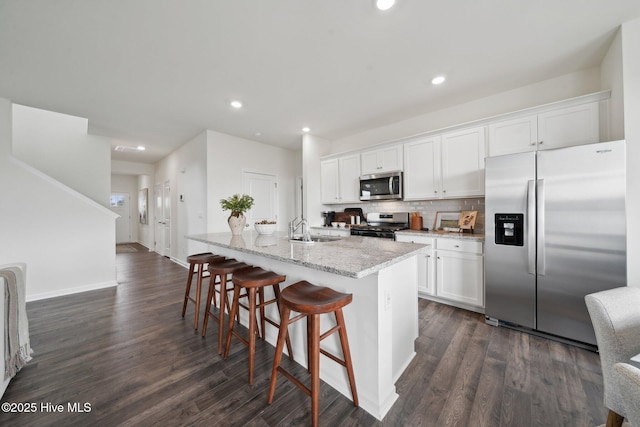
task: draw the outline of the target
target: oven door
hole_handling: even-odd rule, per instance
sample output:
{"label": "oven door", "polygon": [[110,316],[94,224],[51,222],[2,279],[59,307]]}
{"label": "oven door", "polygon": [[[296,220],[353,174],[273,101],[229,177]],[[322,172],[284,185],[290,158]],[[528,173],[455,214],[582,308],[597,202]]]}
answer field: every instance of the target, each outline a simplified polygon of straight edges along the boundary
{"label": "oven door", "polygon": [[402,199],[402,172],[394,172],[392,173],[369,175],[364,175],[360,177],[360,200],[377,200],[398,199]]}
{"label": "oven door", "polygon": [[393,231],[362,229],[357,229],[351,228],[351,235],[361,236],[368,237],[375,237],[382,238],[395,239],[395,234]]}

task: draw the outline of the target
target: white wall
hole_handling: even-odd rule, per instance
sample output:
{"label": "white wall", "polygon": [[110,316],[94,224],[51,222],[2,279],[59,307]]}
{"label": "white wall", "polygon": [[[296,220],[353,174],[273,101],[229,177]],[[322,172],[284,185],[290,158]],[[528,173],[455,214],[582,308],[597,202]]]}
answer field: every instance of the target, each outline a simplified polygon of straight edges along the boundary
{"label": "white wall", "polygon": [[243,193],[243,172],[250,172],[275,175],[278,183],[278,205],[277,218],[279,230],[286,230],[286,224],[294,217],[294,188],[296,173],[299,169],[299,157],[295,151],[267,145],[259,142],[244,139],[209,130],[207,134],[207,172],[208,232],[229,232],[227,221],[230,212],[221,210],[219,200],[230,196],[236,193]]}
{"label": "white wall", "polygon": [[107,178],[111,173],[110,140],[104,137],[87,134],[87,119],[14,104],[13,109],[13,155],[19,159],[104,206],[109,206],[110,182]]}
{"label": "white wall", "polygon": [[[206,248],[196,242],[188,241],[185,235],[203,233],[207,231],[207,140],[206,131],[182,146],[156,164],[155,173],[155,183],[161,185],[168,179],[171,183],[171,256],[174,260],[185,261],[187,256],[192,253],[202,252]],[[153,185],[150,189],[150,204],[153,204]],[[182,202],[179,200],[182,195]]]}
{"label": "white wall", "polygon": [[155,168],[154,165],[142,163],[133,162],[117,160],[112,160],[111,165],[111,173],[117,175],[146,175],[153,176]]}
{"label": "white wall", "polygon": [[330,153],[332,145],[330,141],[307,134],[303,135],[302,154],[302,167],[304,179],[303,185],[304,201],[303,213],[305,218],[307,218],[311,226],[317,226],[322,225],[321,211],[334,210],[339,209],[335,206],[331,206],[323,205],[321,199],[321,181],[320,158]]}
{"label": "white wall", "polygon": [[608,106],[609,140],[619,140],[624,139],[624,107],[622,57],[622,44],[621,31],[618,31],[607,52],[601,64],[601,88],[611,90],[611,95]]}
{"label": "white wall", "polygon": [[376,128],[367,130],[344,138],[333,140],[331,152],[336,153],[353,150],[368,146],[468,122],[523,109],[595,92],[601,91],[599,66],[536,83],[469,102]]}
{"label": "white wall", "polygon": [[640,259],[640,225],[637,214],[640,210],[640,162],[640,54],[640,18],[631,22],[623,24],[621,29],[622,35],[622,52],[624,95],[624,133],[627,144],[627,271],[628,286],[640,286],[640,264],[636,261]]}
{"label": "white wall", "polygon": [[[0,265],[15,262],[25,262],[27,266],[27,300],[33,300],[116,285],[115,254],[115,214],[105,207],[34,169],[11,156],[12,114],[11,101],[0,98],[0,234],[2,242],[0,246]],[[95,178],[109,183],[109,173]]]}

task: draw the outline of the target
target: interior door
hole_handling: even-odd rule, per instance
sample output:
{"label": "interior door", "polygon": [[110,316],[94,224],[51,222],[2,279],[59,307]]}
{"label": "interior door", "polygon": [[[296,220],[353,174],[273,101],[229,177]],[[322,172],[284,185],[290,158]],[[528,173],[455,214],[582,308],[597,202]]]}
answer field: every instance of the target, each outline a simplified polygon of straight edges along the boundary
{"label": "interior door", "polygon": [[126,243],[131,242],[131,225],[130,202],[130,193],[113,193],[110,197],[110,208],[112,211],[120,216],[116,221],[116,243]]}
{"label": "interior door", "polygon": [[163,234],[164,235],[163,242],[164,243],[163,250],[163,255],[169,257],[171,254],[171,205],[172,201],[171,196],[171,186],[170,181],[165,181],[163,185]]}
{"label": "interior door", "polygon": [[278,183],[275,175],[271,175],[251,172],[244,172],[243,177],[243,185],[245,194],[250,195],[254,200],[253,207],[245,215],[247,218],[247,226],[252,227],[254,223],[265,220],[270,221],[278,221],[277,196]]}
{"label": "interior door", "polygon": [[277,180],[275,175],[263,174],[248,172],[243,172],[243,181],[244,193],[249,195],[254,198],[254,204],[251,210],[245,214],[248,226],[253,227],[254,222],[259,222],[264,220],[273,221],[277,221]]}
{"label": "interior door", "polygon": [[163,206],[162,185],[157,183],[154,187],[154,198],[155,202],[154,217],[154,250],[161,255],[164,255],[163,251],[164,249],[164,236],[163,213]]}

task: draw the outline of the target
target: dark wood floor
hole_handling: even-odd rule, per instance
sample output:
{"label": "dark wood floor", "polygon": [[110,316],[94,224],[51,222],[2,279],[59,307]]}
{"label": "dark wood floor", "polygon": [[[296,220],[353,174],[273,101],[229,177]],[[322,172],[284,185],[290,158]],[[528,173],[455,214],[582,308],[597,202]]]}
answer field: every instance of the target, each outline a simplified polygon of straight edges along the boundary
{"label": "dark wood floor", "polygon": [[[187,270],[139,245],[138,251],[117,254],[119,287],[29,303],[28,310],[34,359],[9,385],[1,402],[36,403],[36,413],[0,413],[0,426],[37,426],[190,425],[251,426],[308,425],[310,404],[307,396],[285,380],[279,381],[274,404],[266,405],[266,398],[273,347],[263,342],[258,342],[255,384],[247,384],[246,348],[234,341],[229,359],[224,361],[216,353],[216,327],[210,328],[204,340],[192,330],[193,305],[188,309],[186,320],[179,315]],[[420,336],[416,342],[417,356],[396,385],[400,397],[383,421],[379,422],[363,410],[353,406],[350,400],[323,384],[321,424],[328,426],[595,426],[605,421],[606,413],[602,405],[602,381],[598,355],[585,350],[510,330],[486,325],[481,315],[428,301],[420,300]],[[90,403],[90,412],[70,412],[68,405]],[[63,405],[63,413],[46,412],[46,404]],[[295,364],[294,371],[302,376],[305,371]]]}

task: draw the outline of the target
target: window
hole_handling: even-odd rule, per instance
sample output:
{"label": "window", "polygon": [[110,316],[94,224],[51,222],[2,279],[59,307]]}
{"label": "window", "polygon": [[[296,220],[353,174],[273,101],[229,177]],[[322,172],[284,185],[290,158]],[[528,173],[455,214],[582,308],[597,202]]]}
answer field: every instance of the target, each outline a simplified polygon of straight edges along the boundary
{"label": "window", "polygon": [[110,197],[110,207],[114,208],[115,207],[124,207],[125,205],[125,197],[124,195],[116,194],[112,194]]}

